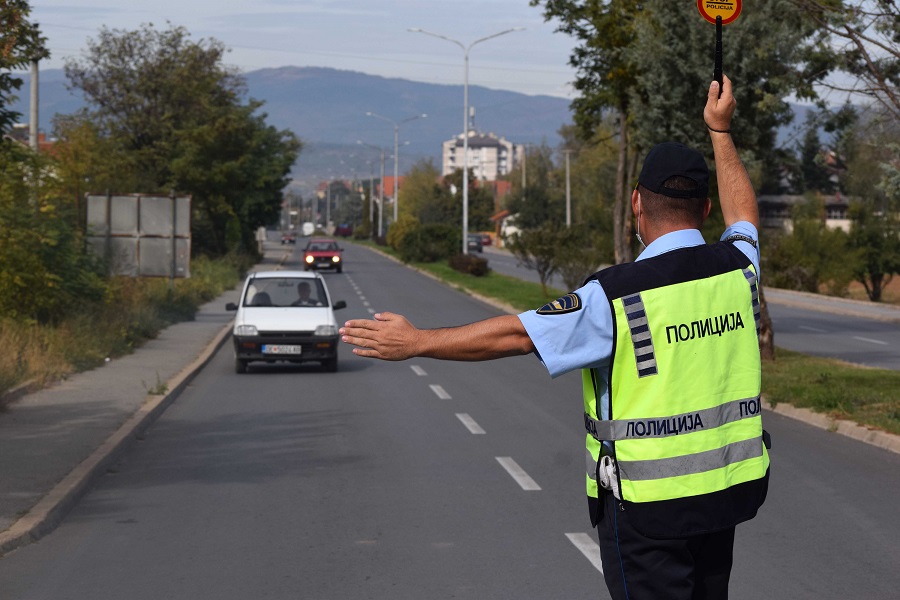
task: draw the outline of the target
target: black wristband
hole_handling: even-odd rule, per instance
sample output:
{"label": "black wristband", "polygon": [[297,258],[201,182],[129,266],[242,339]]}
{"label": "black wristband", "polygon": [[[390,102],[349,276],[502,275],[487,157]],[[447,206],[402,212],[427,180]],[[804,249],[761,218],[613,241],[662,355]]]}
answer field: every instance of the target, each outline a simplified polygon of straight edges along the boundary
{"label": "black wristband", "polygon": [[718,133],[724,133],[728,134],[732,133],[730,129],[723,130],[715,129],[711,127],[707,124],[707,127],[710,131]]}

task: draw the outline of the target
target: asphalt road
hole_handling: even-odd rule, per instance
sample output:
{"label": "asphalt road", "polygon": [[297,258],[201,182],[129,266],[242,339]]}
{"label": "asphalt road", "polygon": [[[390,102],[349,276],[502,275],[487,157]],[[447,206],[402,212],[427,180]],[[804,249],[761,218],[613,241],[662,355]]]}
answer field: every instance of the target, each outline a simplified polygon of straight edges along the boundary
{"label": "asphalt road", "polygon": [[[608,598],[593,559],[596,548],[583,495],[583,438],[580,381],[576,373],[552,381],[533,356],[470,364],[420,360],[391,364],[358,358],[343,346],[339,371],[331,375],[314,366],[263,366],[246,375],[234,375],[230,348],[227,344],[176,402],[52,534],[0,560],[0,597],[14,600],[264,598],[343,599],[545,599]],[[731,597],[808,599],[893,598],[900,584],[899,456],[768,413],[764,420],[774,439],[772,489],[758,518],[739,527]],[[344,273],[326,275],[334,299],[348,301],[338,320],[368,315],[377,310],[400,311],[421,327],[459,324],[496,315],[497,311],[369,251],[349,245]]]}

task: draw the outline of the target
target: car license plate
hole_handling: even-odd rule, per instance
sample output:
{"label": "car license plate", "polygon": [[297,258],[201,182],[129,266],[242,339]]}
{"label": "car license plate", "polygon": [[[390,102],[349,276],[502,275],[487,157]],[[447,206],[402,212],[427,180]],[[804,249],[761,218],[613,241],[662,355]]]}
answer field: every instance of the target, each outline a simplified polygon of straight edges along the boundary
{"label": "car license plate", "polygon": [[302,354],[302,347],[299,345],[262,345],[262,352],[265,354]]}
{"label": "car license plate", "polygon": [[321,263],[317,263],[317,267],[320,268],[327,268],[331,266],[331,264],[327,262],[319,262]]}

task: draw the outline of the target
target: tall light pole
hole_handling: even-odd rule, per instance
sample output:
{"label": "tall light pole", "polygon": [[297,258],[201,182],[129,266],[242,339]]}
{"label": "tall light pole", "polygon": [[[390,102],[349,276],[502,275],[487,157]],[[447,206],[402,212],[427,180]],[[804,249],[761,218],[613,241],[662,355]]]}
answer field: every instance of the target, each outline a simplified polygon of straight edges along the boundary
{"label": "tall light pole", "polygon": [[399,121],[395,121],[382,115],[372,112],[366,112],[366,115],[384,120],[394,125],[394,195],[393,199],[394,203],[394,222],[398,221],[398,186],[399,168],[398,163],[399,141],[399,129],[400,125],[421,118],[427,118],[427,114],[415,115]]}
{"label": "tall light pole", "polygon": [[570,163],[569,158],[572,151],[568,149],[564,149],[565,159],[565,167],[566,183],[565,187],[566,199],[566,226],[567,228],[571,226],[571,198],[570,175]]}
{"label": "tall light pole", "polygon": [[469,117],[468,87],[469,53],[472,47],[479,43],[510,33],[524,30],[524,27],[515,27],[475,40],[467,46],[459,41],[446,36],[426,31],[420,28],[411,28],[407,31],[420,33],[448,41],[460,47],[464,53],[464,107],[463,150],[463,206],[462,229],[462,254],[468,254],[468,157]]}
{"label": "tall light pole", "polygon": [[[357,144],[363,145],[376,150],[380,152],[381,156],[381,164],[378,207],[379,205],[378,232],[378,237],[383,237],[383,201],[384,179],[385,153],[384,148],[376,146],[357,140]],[[374,189],[370,184],[370,224],[374,221],[373,215],[374,193]]]}

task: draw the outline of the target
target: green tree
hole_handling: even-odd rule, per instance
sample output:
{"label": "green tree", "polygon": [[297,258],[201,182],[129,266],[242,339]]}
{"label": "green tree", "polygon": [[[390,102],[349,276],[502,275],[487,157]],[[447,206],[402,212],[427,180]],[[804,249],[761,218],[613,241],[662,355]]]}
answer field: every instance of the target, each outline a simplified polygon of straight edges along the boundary
{"label": "green tree", "polygon": [[403,185],[399,191],[401,213],[412,215],[422,223],[461,223],[461,206],[459,197],[454,197],[447,186],[442,185],[440,172],[431,159],[424,159],[417,162],[406,174]]}
{"label": "green tree", "polygon": [[634,178],[638,149],[632,143],[630,128],[634,119],[632,108],[633,91],[643,76],[630,51],[636,36],[636,24],[644,4],[638,0],[600,0],[593,2],[579,2],[575,0],[529,0],[532,6],[543,5],[545,18],[558,20],[558,30],[573,37],[578,42],[568,62],[576,69],[576,78],[573,84],[578,93],[572,104],[576,122],[585,139],[592,139],[609,111],[614,112],[618,143],[618,149],[613,210],[615,259],[617,263],[630,261],[633,256],[629,240],[631,236],[630,203],[627,196],[630,192],[629,182]]}
{"label": "green tree", "polygon": [[805,132],[802,140],[797,149],[799,157],[799,162],[796,179],[794,183],[795,190],[800,194],[810,191],[820,192],[828,194],[835,192],[835,186],[831,179],[831,174],[824,164],[824,153],[825,149],[820,139],[818,131],[818,121],[814,113],[809,113],[805,125]]}
{"label": "green tree", "polygon": [[31,23],[29,19],[31,7],[27,0],[3,0],[0,4],[0,54],[0,133],[6,133],[19,119],[22,115],[8,108],[10,104],[16,100],[16,92],[21,88],[22,79],[11,74],[10,70],[20,69],[29,65],[32,61],[47,58],[51,55],[46,48],[46,38],[42,36],[37,24]]}
{"label": "green tree", "polygon": [[847,234],[839,229],[831,229],[825,226],[824,202],[814,196],[810,196],[805,203],[797,206],[792,210],[792,231],[777,237],[768,244],[769,250],[763,256],[767,281],[771,286],[815,293],[819,293],[824,285],[833,295],[845,295],[848,283],[854,278],[854,270],[858,257],[851,247]]}
{"label": "green tree", "polygon": [[68,60],[65,70],[71,87],[82,91],[90,109],[81,118],[93,123],[101,144],[94,149],[118,153],[119,167],[111,184],[114,191],[151,193],[175,190],[192,194],[194,252],[221,254],[228,250],[226,231],[233,218],[239,220],[243,245],[250,252],[255,248],[254,233],[257,227],[275,222],[280,207],[282,190],[301,146],[294,134],[266,125],[260,102],[245,99],[245,80],[234,70],[223,66],[224,46],[216,40],[193,42],[185,28],[171,26],[162,32],[146,24],[136,31],[101,29],[98,39],[89,41],[85,58]]}
{"label": "green tree", "polygon": [[84,302],[102,299],[105,288],[98,266],[84,251],[82,238],[74,227],[75,218],[70,213],[72,204],[62,199],[55,189],[56,181],[52,166],[47,160],[14,142],[5,140],[0,143],[0,316],[42,323],[55,323],[80,308]]}
{"label": "green tree", "polygon": [[568,229],[559,231],[559,244],[555,250],[554,262],[567,290],[574,290],[580,287],[586,278],[599,270],[602,264],[609,264],[613,261],[612,248],[608,235],[600,234],[588,225],[575,225]]}
{"label": "green tree", "polygon": [[900,122],[900,9],[896,0],[791,0],[807,17],[815,22],[818,28],[816,38],[806,49],[805,59],[809,65],[809,71],[816,71],[822,84],[835,91],[845,93],[850,97],[863,98],[874,102],[891,121]]}
{"label": "green tree", "polygon": [[850,234],[850,242],[859,255],[854,274],[856,279],[863,285],[870,300],[874,302],[881,301],[884,289],[900,271],[900,224],[895,213],[877,212],[871,204],[861,203],[853,207],[851,214],[853,219]]}
{"label": "green tree", "polygon": [[900,151],[896,140],[900,138],[900,121],[892,121],[881,111],[854,111],[856,118],[840,131],[838,146],[847,163],[846,173],[841,183],[853,201],[849,215],[851,219],[850,244],[860,258],[855,264],[855,277],[865,288],[870,301],[880,301],[884,288],[900,270],[898,210],[900,210],[900,170],[898,170]]}
{"label": "green tree", "polygon": [[523,230],[514,234],[507,239],[507,247],[521,265],[536,272],[539,278],[543,294],[548,295],[547,285],[551,277],[559,269],[556,259],[560,241],[564,237],[564,232],[557,224],[547,223],[542,226]]}
{"label": "green tree", "polygon": [[[711,157],[711,146],[700,116],[705,92],[712,78],[714,27],[699,15],[694,4],[653,0],[603,0],[585,3],[572,0],[532,0],[532,5],[543,5],[545,17],[559,20],[559,30],[574,36],[578,43],[569,61],[578,74],[574,85],[580,96],[572,103],[576,122],[589,138],[610,111],[616,115],[619,156],[616,174],[616,197],[613,209],[616,263],[631,260],[631,218],[629,197],[640,155],[659,141],[676,140],[702,149]],[[724,50],[725,70],[739,87],[737,117],[731,126],[751,173],[759,173],[757,188],[776,187],[776,129],[792,117],[786,98],[791,94],[804,99],[813,95],[812,78],[805,72],[800,51],[815,29],[799,10],[786,7],[781,0],[760,0],[735,23],[726,27]]]}
{"label": "green tree", "polygon": [[543,143],[527,152],[525,171],[525,188],[522,187],[521,166],[510,175],[514,187],[506,202],[506,208],[516,216],[516,226],[522,229],[532,229],[547,223],[562,225],[565,221],[565,202],[563,173],[559,171],[553,161],[553,150]]}

